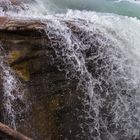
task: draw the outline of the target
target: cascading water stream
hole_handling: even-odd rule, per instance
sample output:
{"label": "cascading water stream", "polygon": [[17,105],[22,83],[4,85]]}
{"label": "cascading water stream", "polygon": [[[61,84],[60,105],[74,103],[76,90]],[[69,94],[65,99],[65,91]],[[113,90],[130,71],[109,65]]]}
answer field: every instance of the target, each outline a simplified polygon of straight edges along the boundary
{"label": "cascading water stream", "polygon": [[16,100],[15,99],[14,95],[12,93],[16,86],[15,87],[16,82],[13,76],[12,74],[11,76],[11,74],[8,67],[4,64],[4,59],[2,53],[2,46],[0,50],[1,58],[0,62],[1,70],[1,77],[3,81],[3,88],[4,96],[3,94],[4,110],[5,113],[4,117],[5,115],[4,119],[6,120],[3,120],[11,126],[11,127],[16,128],[15,120],[15,116],[14,111],[12,107],[12,101]]}
{"label": "cascading water stream", "polygon": [[[3,105],[3,110],[4,122],[16,130],[19,124],[17,123],[23,121],[21,116],[25,110],[27,109],[27,105],[26,108],[26,109],[18,105],[19,103],[24,102],[25,104],[25,98],[22,96],[24,96],[23,92],[25,91],[20,91],[20,87],[21,87],[20,81],[18,81],[14,74],[12,70],[6,63],[4,60],[5,58],[4,50],[3,49],[1,44],[0,49],[0,75],[2,82],[3,100],[2,99]],[[20,118],[22,120],[17,120]]]}
{"label": "cascading water stream", "polygon": [[[75,110],[80,113],[77,118],[82,120],[79,126],[81,133],[74,138],[92,140],[94,139],[99,140],[120,140],[129,139],[127,140],[138,139],[140,136],[140,102],[139,104],[140,96],[140,40],[139,42],[140,34],[140,21],[136,18],[117,16],[119,15],[100,13],[83,11],[69,10],[67,13],[51,15],[42,14],[46,9],[44,8],[43,12],[36,15],[34,17],[42,22],[46,25],[45,32],[50,41],[50,43],[46,45],[50,46],[55,51],[56,57],[54,60],[57,64],[60,71],[65,71],[66,73],[67,79],[75,79],[78,81],[77,90],[81,91],[79,98],[82,102],[83,106],[82,110]],[[12,103],[18,98],[19,91],[18,90],[18,84],[10,68],[3,63],[3,58],[1,58],[1,66],[3,78],[4,95],[6,116],[9,118],[11,127],[16,128],[16,112],[13,107]],[[23,18],[22,11],[20,14],[16,14],[15,18]],[[33,6],[31,10],[30,7],[27,11],[32,13],[35,9]],[[58,65],[57,61],[60,61],[62,66]],[[41,1],[40,7],[44,6]],[[126,13],[123,15],[130,15]],[[25,18],[32,18],[28,16]]]}
{"label": "cascading water stream", "polygon": [[[139,100],[140,96],[139,92],[140,90],[139,84],[140,79],[139,78],[140,74],[139,67],[140,69],[139,60],[139,48],[140,44],[139,39],[139,30],[133,30],[136,25],[139,27],[140,25],[139,21],[135,19],[127,18],[123,19],[119,17],[98,14],[90,12],[69,11],[65,17],[65,15],[61,15],[48,20],[47,22],[47,31],[46,33],[51,41],[51,47],[53,47],[57,55],[57,59],[61,59],[64,64],[63,70],[65,70],[69,79],[74,77],[79,80],[79,85],[78,83],[77,89],[82,89],[86,95],[91,99],[89,100],[83,100],[83,105],[85,106],[85,110],[86,116],[81,124],[82,131],[86,136],[86,132],[85,128],[88,128],[89,132],[88,133],[87,139],[111,139],[109,140],[118,139],[130,139],[139,137],[139,127],[140,121],[139,117],[140,113],[139,111],[140,107]],[[125,24],[128,28],[123,28]],[[92,122],[88,121],[92,119]],[[129,25],[126,23],[129,22]]]}

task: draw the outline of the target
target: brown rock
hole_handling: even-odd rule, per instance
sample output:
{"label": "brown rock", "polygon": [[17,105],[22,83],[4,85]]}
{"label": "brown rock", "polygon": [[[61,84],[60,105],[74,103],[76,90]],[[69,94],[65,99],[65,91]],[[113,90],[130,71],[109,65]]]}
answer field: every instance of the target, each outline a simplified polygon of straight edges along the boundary
{"label": "brown rock", "polygon": [[8,22],[8,18],[6,17],[0,17],[0,24],[2,29],[7,22]]}
{"label": "brown rock", "polygon": [[54,49],[50,45],[50,41],[44,29],[46,29],[46,25],[38,20],[26,20],[12,19],[1,17],[0,19],[2,24],[0,24],[0,41],[6,53],[5,59],[10,67],[13,69],[16,75],[24,85],[24,86],[28,100],[33,104],[27,114],[23,114],[25,122],[19,122],[18,130],[22,133],[36,140],[58,140],[67,138],[70,139],[76,139],[77,135],[81,134],[80,137],[82,137],[82,131],[80,127],[80,123],[82,120],[78,119],[78,115],[83,112],[79,112],[83,107],[80,100],[79,96],[83,96],[82,91],[76,89],[78,80],[74,79],[66,79],[66,72],[58,69],[57,65],[63,65],[64,63],[60,61],[55,61],[56,56]]}

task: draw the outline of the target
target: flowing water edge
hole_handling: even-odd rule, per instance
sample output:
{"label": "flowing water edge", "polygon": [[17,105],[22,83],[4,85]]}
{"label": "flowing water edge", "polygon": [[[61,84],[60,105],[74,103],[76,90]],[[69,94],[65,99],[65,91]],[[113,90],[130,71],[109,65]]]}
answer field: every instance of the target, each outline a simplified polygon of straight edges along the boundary
{"label": "flowing water edge", "polygon": [[[15,7],[12,7],[10,2],[8,0],[2,2],[10,9],[4,12],[2,7],[0,15],[6,15],[18,19],[22,18],[29,19],[38,19],[46,25],[46,33],[50,40],[52,41],[50,45],[54,50],[58,59],[65,65],[59,70],[66,71],[68,79],[78,79],[77,90],[82,90],[85,95],[83,102],[84,109],[82,111],[85,113],[84,118],[79,127],[81,128],[82,134],[75,137],[75,139],[80,140],[84,139],[91,140],[139,140],[140,138],[140,62],[140,5],[140,1],[126,0],[117,1],[113,0],[76,0],[37,0],[37,3],[23,3],[23,9],[17,6],[15,11]],[[6,113],[5,118],[12,127],[16,129],[16,116],[17,114],[16,109],[13,105],[14,100],[23,100],[24,96],[24,91],[19,93],[18,87],[20,87],[20,83],[11,70],[4,62],[3,58],[1,53],[0,62],[1,76],[3,80],[5,112]],[[85,99],[88,95],[89,99]],[[83,116],[79,116],[81,119]]]}

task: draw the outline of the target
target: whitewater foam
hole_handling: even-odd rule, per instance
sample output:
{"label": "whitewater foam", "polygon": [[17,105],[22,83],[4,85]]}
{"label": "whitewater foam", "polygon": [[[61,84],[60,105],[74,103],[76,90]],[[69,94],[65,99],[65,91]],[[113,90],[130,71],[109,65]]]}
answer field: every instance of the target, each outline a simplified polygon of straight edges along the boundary
{"label": "whitewater foam", "polygon": [[[32,18],[38,19],[47,25],[45,29],[47,37],[52,41],[50,45],[55,51],[58,59],[59,59],[63,62],[64,66],[63,70],[65,70],[67,74],[67,78],[75,78],[79,80],[77,89],[82,89],[89,98],[89,100],[83,99],[83,106],[89,105],[88,109],[82,110],[86,113],[85,122],[80,123],[84,133],[88,133],[87,139],[94,139],[101,140],[104,136],[107,139],[125,139],[132,140],[132,138],[138,138],[140,131],[140,85],[140,40],[139,42],[140,34],[140,21],[136,18],[127,17],[110,14],[73,10],[68,10],[67,13],[49,15],[37,13]],[[24,12],[16,15],[15,13],[14,18],[30,18],[32,17],[23,15]],[[90,132],[85,132],[87,127]],[[12,76],[8,75],[6,78]],[[88,120],[93,120],[92,122]],[[55,41],[53,41],[55,37]]]}
{"label": "whitewater foam", "polygon": [[[139,101],[140,97],[140,86],[139,88],[140,80],[140,63],[139,65],[140,57],[140,40],[139,42],[140,34],[140,21],[135,18],[124,17],[108,14],[100,14],[93,12],[79,11],[75,11],[71,10],[66,14],[58,14],[50,18],[46,16],[46,21],[47,28],[46,33],[50,39],[56,37],[55,43],[51,42],[51,47],[53,47],[56,52],[57,58],[61,60],[65,65],[64,69],[71,78],[75,77],[79,79],[79,84],[77,88],[83,89],[86,95],[90,96],[90,101],[86,100],[83,101],[83,104],[91,106],[88,110],[85,110],[88,116],[85,120],[81,125],[83,128],[83,133],[86,126],[90,130],[90,134],[88,134],[88,138],[95,138],[100,140],[104,136],[99,129],[106,129],[107,139],[126,139],[124,138],[130,139],[139,137],[140,111],[139,113],[140,107]],[[91,50],[91,56],[85,56],[85,53],[89,50]],[[91,123],[87,123],[88,119],[95,120]],[[109,111],[105,113],[104,111],[102,112],[103,109],[108,109]],[[113,117],[109,121],[107,116],[108,116]],[[57,42],[57,38],[61,38],[60,41]],[[88,68],[89,64],[93,71]],[[96,137],[92,134],[96,132]],[[72,28],[77,28],[75,30]],[[92,114],[94,111],[94,116]],[[68,25],[64,23],[68,23]],[[68,26],[70,23],[70,27]],[[77,37],[76,32],[78,35]]]}
{"label": "whitewater foam", "polygon": [[22,113],[27,111],[28,105],[22,107],[17,103],[21,103],[25,104],[26,100],[26,98],[24,96],[24,90],[21,91],[20,88],[21,88],[21,84],[19,80],[16,77],[13,71],[4,60],[5,54],[5,52],[1,44],[0,46],[0,76],[2,84],[2,87],[3,95],[0,96],[4,99],[2,99],[3,107],[3,114],[2,114],[4,119],[4,123],[5,123],[11,127],[15,129],[17,129],[19,125],[18,122],[23,121],[23,120],[19,120],[18,116],[20,119],[24,118],[21,115]]}

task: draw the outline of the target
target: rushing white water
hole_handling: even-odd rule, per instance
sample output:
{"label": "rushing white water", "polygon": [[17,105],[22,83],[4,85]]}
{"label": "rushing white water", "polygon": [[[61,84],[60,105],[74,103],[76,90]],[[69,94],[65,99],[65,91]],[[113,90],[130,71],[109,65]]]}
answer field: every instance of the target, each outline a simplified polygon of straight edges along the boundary
{"label": "rushing white water", "polygon": [[[87,115],[84,122],[80,123],[83,130],[83,133],[85,133],[85,127],[89,129],[89,133],[87,139],[108,139],[126,139],[130,140],[134,138],[138,138],[140,131],[140,105],[139,101],[140,97],[140,63],[139,65],[140,57],[140,40],[139,42],[140,34],[140,21],[134,18],[120,17],[115,15],[103,14],[98,14],[94,12],[86,12],[74,11],[70,10],[66,15],[64,14],[54,16],[50,16],[46,17],[47,21],[47,31],[46,33],[52,41],[51,45],[56,52],[58,59],[61,59],[65,65],[63,70],[65,70],[70,77],[76,77],[79,81],[79,86],[76,88],[84,90],[85,94],[90,97],[90,101],[84,99],[83,104],[90,107],[85,111]],[[87,120],[94,120],[91,122]],[[90,54],[86,54],[87,51]],[[104,134],[101,132],[104,131]]]}
{"label": "rushing white water", "polygon": [[[73,10],[69,10],[68,12],[60,14],[54,14],[48,15],[40,13],[34,12],[35,7],[30,7],[27,13],[35,13],[34,18],[40,19],[44,23],[46,24],[46,34],[51,41],[50,46],[56,51],[57,59],[62,61],[64,66],[61,69],[65,70],[68,78],[73,78],[78,79],[79,82],[77,86],[77,90],[82,90],[89,99],[82,98],[84,109],[79,111],[83,111],[86,115],[76,117],[84,117],[79,127],[82,128],[82,132],[88,140],[96,139],[97,140],[123,140],[125,139],[130,140],[135,139],[140,137],[140,62],[140,21],[136,18],[120,16],[113,14],[109,14],[92,12]],[[15,97],[11,95],[12,91],[17,88],[13,75],[9,72],[9,68],[6,68],[4,80],[5,94],[8,98],[6,107],[12,115],[13,125],[15,119],[11,105],[9,108],[9,100],[12,101]],[[46,11],[46,6],[43,5],[43,1],[38,1],[39,5]],[[15,18],[23,18],[23,10],[20,14],[16,14]],[[77,139],[83,137],[78,135],[77,135]],[[77,7],[76,1],[72,1]],[[63,7],[68,6],[64,2]],[[32,17],[27,15],[26,18],[30,18]],[[10,82],[6,80],[10,78]],[[88,132],[85,130],[88,129]]]}
{"label": "rushing white water", "polygon": [[139,1],[133,0],[123,0],[119,1],[115,0],[30,0],[32,1],[26,0],[22,1],[20,0],[16,0],[20,2],[18,4],[14,4],[9,0],[0,0],[0,15],[8,12],[14,14],[15,14],[16,11],[16,15],[18,14],[26,16],[33,15],[31,16],[40,15],[44,15],[58,13],[66,13],[68,9],[79,10],[83,10],[100,12],[107,13],[113,13],[121,15],[135,17],[140,18],[140,6]]}
{"label": "rushing white water", "polygon": [[4,51],[2,47],[1,45],[0,48],[0,74],[2,82],[3,98],[3,104],[4,112],[3,114],[4,118],[4,122],[13,128],[16,129],[18,125],[17,122],[22,120],[18,120],[18,117],[23,118],[20,116],[23,111],[25,111],[25,109],[21,108],[19,104],[17,107],[17,103],[23,102],[24,101],[23,96],[23,91],[20,91],[20,83],[15,76],[11,68],[5,63],[4,58]]}

